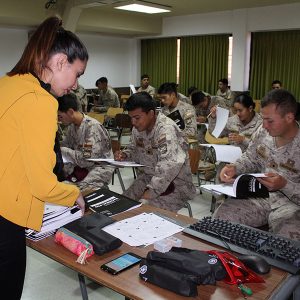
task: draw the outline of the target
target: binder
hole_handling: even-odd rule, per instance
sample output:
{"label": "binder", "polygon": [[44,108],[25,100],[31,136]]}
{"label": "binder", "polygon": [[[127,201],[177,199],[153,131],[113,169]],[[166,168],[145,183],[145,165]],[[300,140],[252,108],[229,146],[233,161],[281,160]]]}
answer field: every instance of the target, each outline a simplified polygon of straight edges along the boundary
{"label": "binder", "polygon": [[129,198],[125,196],[109,190],[105,188],[101,188],[84,196],[84,199],[88,208],[94,212],[103,214],[107,216],[112,216],[125,211],[141,206],[141,203],[135,200]]}

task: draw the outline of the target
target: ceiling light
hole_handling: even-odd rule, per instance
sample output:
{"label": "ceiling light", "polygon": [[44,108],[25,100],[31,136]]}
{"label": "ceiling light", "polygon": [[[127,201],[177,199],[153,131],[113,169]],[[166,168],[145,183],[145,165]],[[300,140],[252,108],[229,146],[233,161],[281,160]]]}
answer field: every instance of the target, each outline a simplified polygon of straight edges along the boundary
{"label": "ceiling light", "polygon": [[170,12],[170,6],[166,6],[150,2],[138,1],[133,1],[128,1],[122,2],[113,8],[124,10],[138,12],[151,14],[160,13]]}

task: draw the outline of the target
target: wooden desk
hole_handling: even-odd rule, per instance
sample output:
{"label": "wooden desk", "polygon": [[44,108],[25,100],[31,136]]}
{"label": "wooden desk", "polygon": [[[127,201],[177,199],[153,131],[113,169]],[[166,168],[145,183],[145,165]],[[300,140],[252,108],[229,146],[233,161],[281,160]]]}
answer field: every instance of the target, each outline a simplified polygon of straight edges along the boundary
{"label": "wooden desk", "polygon": [[[88,264],[82,265],[75,262],[76,256],[63,247],[55,243],[52,236],[37,242],[27,241],[28,246],[56,261],[70,268],[79,273],[80,280],[83,299],[88,299],[85,288],[83,275],[123,295],[127,298],[134,299],[148,299],[146,300],[170,299],[174,300],[181,299],[192,299],[188,297],[184,297],[141,280],[138,275],[139,267],[137,266],[123,272],[116,276],[111,275],[101,270],[100,265],[126,252],[131,251],[145,257],[149,250],[153,250],[153,246],[142,248],[131,247],[124,243],[120,248],[102,256],[94,255],[88,259]],[[288,279],[288,273],[272,267],[271,273],[263,276],[266,282],[262,284],[246,284],[252,289],[253,293],[251,300],[269,299],[275,291],[281,287],[281,283]],[[207,285],[207,286],[202,285],[198,286],[198,297],[192,298],[193,299],[210,300],[243,299],[240,292],[236,286],[228,285],[222,282],[217,282],[216,286]],[[194,219],[151,207],[144,204],[142,207],[115,216],[115,219],[119,220],[139,214],[143,212],[151,212],[156,211],[175,219],[187,223],[193,223]],[[202,250],[221,249],[220,247],[199,240],[183,233],[179,233],[175,235],[183,241],[183,247]]]}

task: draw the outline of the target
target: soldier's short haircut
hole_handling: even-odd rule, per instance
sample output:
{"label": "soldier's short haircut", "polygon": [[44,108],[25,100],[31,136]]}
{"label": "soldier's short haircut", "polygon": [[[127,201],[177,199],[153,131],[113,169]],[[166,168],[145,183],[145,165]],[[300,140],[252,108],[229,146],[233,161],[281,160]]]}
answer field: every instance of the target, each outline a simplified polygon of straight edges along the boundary
{"label": "soldier's short haircut", "polygon": [[144,74],[141,76],[141,80],[145,79],[146,78],[150,79],[148,78],[150,78],[148,74]]}
{"label": "soldier's short haircut", "polygon": [[100,78],[96,81],[95,85],[98,86],[99,83],[106,83],[107,84],[108,83],[108,79],[106,77],[102,77]]}
{"label": "soldier's short haircut", "polygon": [[156,103],[150,95],[146,92],[141,92],[131,95],[129,98],[126,102],[125,106],[125,110],[130,111],[140,108],[142,109],[142,111],[147,113],[152,110],[155,112],[156,108]]}
{"label": "soldier's short haircut", "polygon": [[222,82],[224,84],[228,86],[228,79],[227,78],[223,78],[221,79],[217,82]]}
{"label": "soldier's short haircut", "polygon": [[263,108],[267,106],[272,104],[276,105],[276,108],[282,116],[286,115],[288,113],[292,113],[296,116],[297,115],[298,105],[296,100],[294,96],[288,91],[284,89],[275,89],[273,90],[272,90],[262,99],[261,104],[261,108]]}
{"label": "soldier's short haircut", "polygon": [[235,97],[233,104],[235,103],[239,103],[243,105],[244,107],[249,108],[251,105],[254,110],[255,106],[255,103],[252,98],[251,96],[246,93],[241,93]]}
{"label": "soldier's short haircut", "polygon": [[279,84],[281,87],[282,83],[280,80],[273,80],[271,85],[275,84]]}
{"label": "soldier's short haircut", "polygon": [[66,112],[70,109],[73,109],[74,111],[78,111],[78,106],[77,99],[76,95],[70,93],[62,96],[57,98],[58,104],[58,111],[65,112]]}
{"label": "soldier's short haircut", "polygon": [[160,86],[158,90],[158,94],[168,94],[175,93],[177,96],[177,84],[173,82],[168,82],[164,83]]}
{"label": "soldier's short haircut", "polygon": [[196,106],[201,103],[205,101],[205,97],[206,97],[204,93],[200,91],[196,91],[191,94],[191,99],[193,107],[194,106]]}

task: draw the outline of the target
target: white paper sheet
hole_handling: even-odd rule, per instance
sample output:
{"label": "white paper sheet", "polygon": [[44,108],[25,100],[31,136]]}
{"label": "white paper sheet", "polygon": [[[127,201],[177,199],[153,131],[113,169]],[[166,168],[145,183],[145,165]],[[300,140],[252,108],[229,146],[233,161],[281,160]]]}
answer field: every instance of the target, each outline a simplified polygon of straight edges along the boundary
{"label": "white paper sheet", "polygon": [[200,144],[201,146],[208,147],[213,147],[215,151],[216,155],[216,161],[223,162],[234,163],[237,159],[241,157],[242,153],[241,148],[237,146],[229,145],[206,144]]}
{"label": "white paper sheet", "polygon": [[146,246],[170,236],[176,233],[181,232],[184,228],[163,218],[152,213],[142,213],[142,214],[116,222],[103,228],[103,230],[120,239],[124,242],[131,246],[139,246],[144,245]]}
{"label": "white paper sheet", "polygon": [[229,110],[223,108],[218,106],[216,110],[216,124],[214,129],[212,133],[213,136],[217,138],[218,138],[225,127],[227,123],[229,114]]}
{"label": "white paper sheet", "polygon": [[107,158],[97,158],[93,159],[87,159],[88,161],[99,162],[105,162],[115,166],[124,167],[142,167],[145,165],[140,164],[130,161],[117,161],[113,159]]}
{"label": "white paper sheet", "polygon": [[132,84],[128,85],[130,86],[131,91],[133,94],[137,92],[134,85]]}

